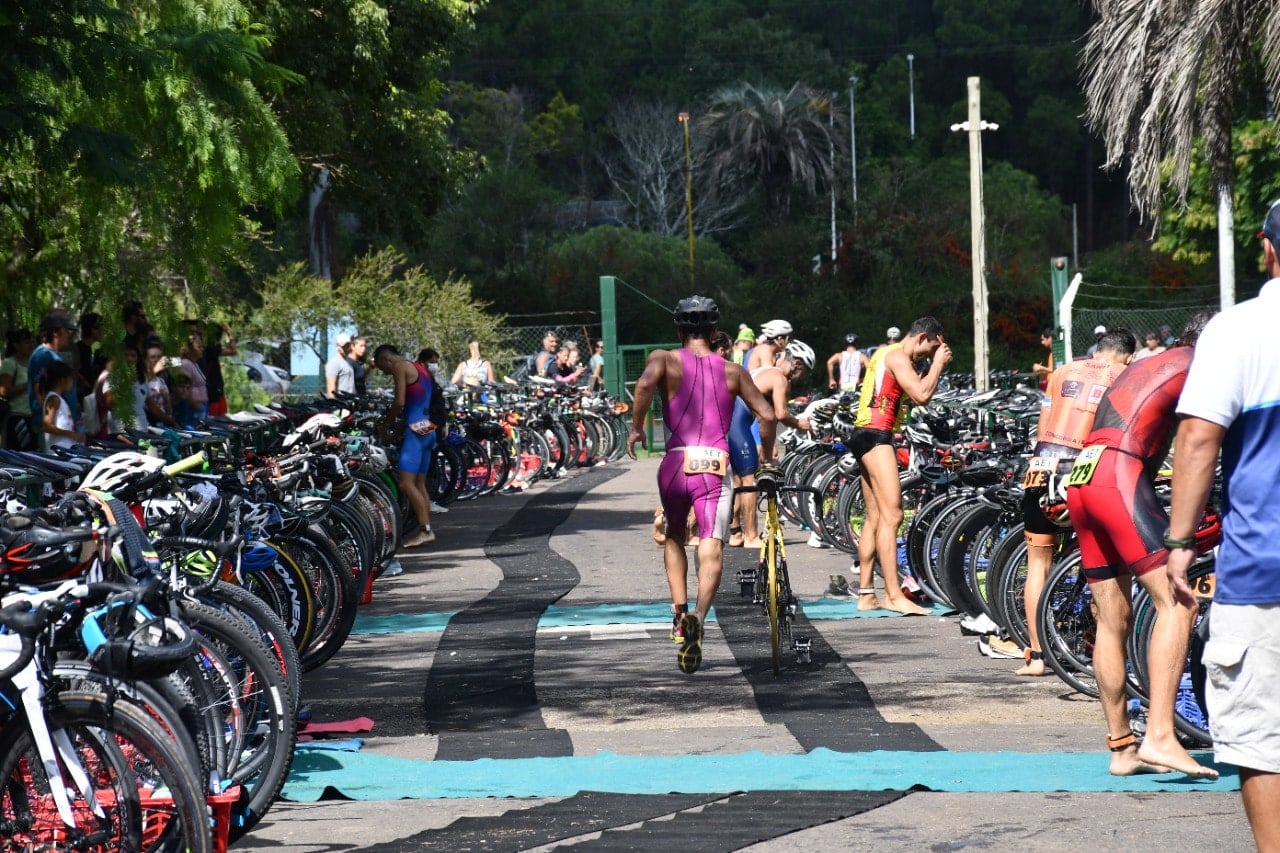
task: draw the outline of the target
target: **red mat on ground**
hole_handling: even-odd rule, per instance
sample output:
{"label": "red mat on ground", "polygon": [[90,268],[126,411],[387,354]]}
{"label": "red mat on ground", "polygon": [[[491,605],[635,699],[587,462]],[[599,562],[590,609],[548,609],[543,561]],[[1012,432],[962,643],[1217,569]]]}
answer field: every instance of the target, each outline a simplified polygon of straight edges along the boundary
{"label": "red mat on ground", "polygon": [[344,735],[371,731],[374,725],[374,721],[367,717],[358,717],[350,720],[329,722],[317,722],[311,721],[299,727],[298,734],[305,735],[339,734]]}

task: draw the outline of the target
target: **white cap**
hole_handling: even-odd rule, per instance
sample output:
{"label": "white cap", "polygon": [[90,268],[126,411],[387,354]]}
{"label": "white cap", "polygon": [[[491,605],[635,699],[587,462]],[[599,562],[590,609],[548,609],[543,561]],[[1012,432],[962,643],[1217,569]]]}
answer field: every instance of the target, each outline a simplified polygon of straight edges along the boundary
{"label": "white cap", "polygon": [[901,336],[901,332],[899,328],[895,326],[892,326],[887,329],[886,335],[888,339],[899,339]]}
{"label": "white cap", "polygon": [[1106,334],[1107,330],[1106,326],[1100,324],[1095,327],[1093,331],[1095,335],[1101,335]]}
{"label": "white cap", "polygon": [[344,332],[338,334],[336,338],[336,345],[339,347],[347,346],[352,340],[352,335],[348,333]]}

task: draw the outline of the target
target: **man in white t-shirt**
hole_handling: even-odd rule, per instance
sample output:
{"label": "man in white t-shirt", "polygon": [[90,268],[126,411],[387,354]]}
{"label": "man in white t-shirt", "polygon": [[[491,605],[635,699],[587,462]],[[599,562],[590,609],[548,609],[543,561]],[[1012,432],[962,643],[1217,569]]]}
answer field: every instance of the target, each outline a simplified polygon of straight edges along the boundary
{"label": "man in white t-shirt", "polygon": [[1195,533],[1211,491],[1221,450],[1223,540],[1218,552],[1209,639],[1202,654],[1206,670],[1206,697],[1216,760],[1239,766],[1244,807],[1260,850],[1280,850],[1280,513],[1275,512],[1280,498],[1280,368],[1272,336],[1280,318],[1280,201],[1270,207],[1260,234],[1269,279],[1257,297],[1225,310],[1208,323],[1200,337],[1177,410],[1183,417],[1175,445],[1172,507],[1164,544],[1169,550],[1167,572],[1176,600],[1194,607],[1196,600],[1186,576],[1195,555]]}
{"label": "man in white t-shirt", "polygon": [[326,395],[333,398],[337,393],[347,394],[354,394],[356,390],[354,369],[349,359],[353,337],[345,332],[337,335],[336,340],[336,354],[325,364],[326,388]]}

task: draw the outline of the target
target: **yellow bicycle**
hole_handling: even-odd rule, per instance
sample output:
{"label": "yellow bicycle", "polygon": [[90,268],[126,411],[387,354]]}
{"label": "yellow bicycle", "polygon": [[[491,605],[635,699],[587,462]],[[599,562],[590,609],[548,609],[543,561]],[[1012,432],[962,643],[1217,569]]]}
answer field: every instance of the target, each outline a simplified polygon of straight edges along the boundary
{"label": "yellow bicycle", "polygon": [[790,586],[778,498],[780,493],[786,491],[818,491],[812,487],[781,485],[781,470],[769,468],[758,471],[755,485],[740,487],[735,492],[759,494],[758,503],[764,514],[758,565],[755,569],[739,571],[737,577],[741,595],[752,595],[752,601],[765,609],[769,622],[773,672],[778,676],[781,666],[782,643],[785,638],[796,653],[798,663],[807,664],[811,662],[810,641],[806,638],[792,636],[791,625],[798,608]]}

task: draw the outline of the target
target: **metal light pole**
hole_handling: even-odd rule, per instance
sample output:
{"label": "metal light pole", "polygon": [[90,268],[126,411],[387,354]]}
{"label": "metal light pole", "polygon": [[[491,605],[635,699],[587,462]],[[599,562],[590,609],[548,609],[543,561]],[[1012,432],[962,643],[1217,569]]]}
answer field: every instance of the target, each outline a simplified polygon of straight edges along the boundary
{"label": "metal light pole", "polygon": [[837,254],[836,200],[836,190],[834,152],[834,115],[835,103],[838,93],[833,92],[828,106],[829,116],[829,127],[831,131],[829,135],[829,160],[832,170],[832,180],[830,198],[831,258],[834,274],[834,264]]}
{"label": "metal light pole", "polygon": [[694,236],[692,194],[691,158],[689,121],[691,115],[687,112],[680,112],[677,119],[683,126],[686,173],[686,199],[688,226],[689,277],[691,289],[695,286],[694,258]]}
{"label": "metal light pole", "polygon": [[909,106],[910,128],[910,138],[914,140],[915,134],[914,95],[914,82],[913,67],[914,55],[909,53],[906,58],[907,58],[909,69]]}
{"label": "metal light pole", "polygon": [[855,88],[859,79],[855,76],[848,77],[850,104],[850,130],[852,203],[856,216],[857,194],[856,142],[855,121]]}

